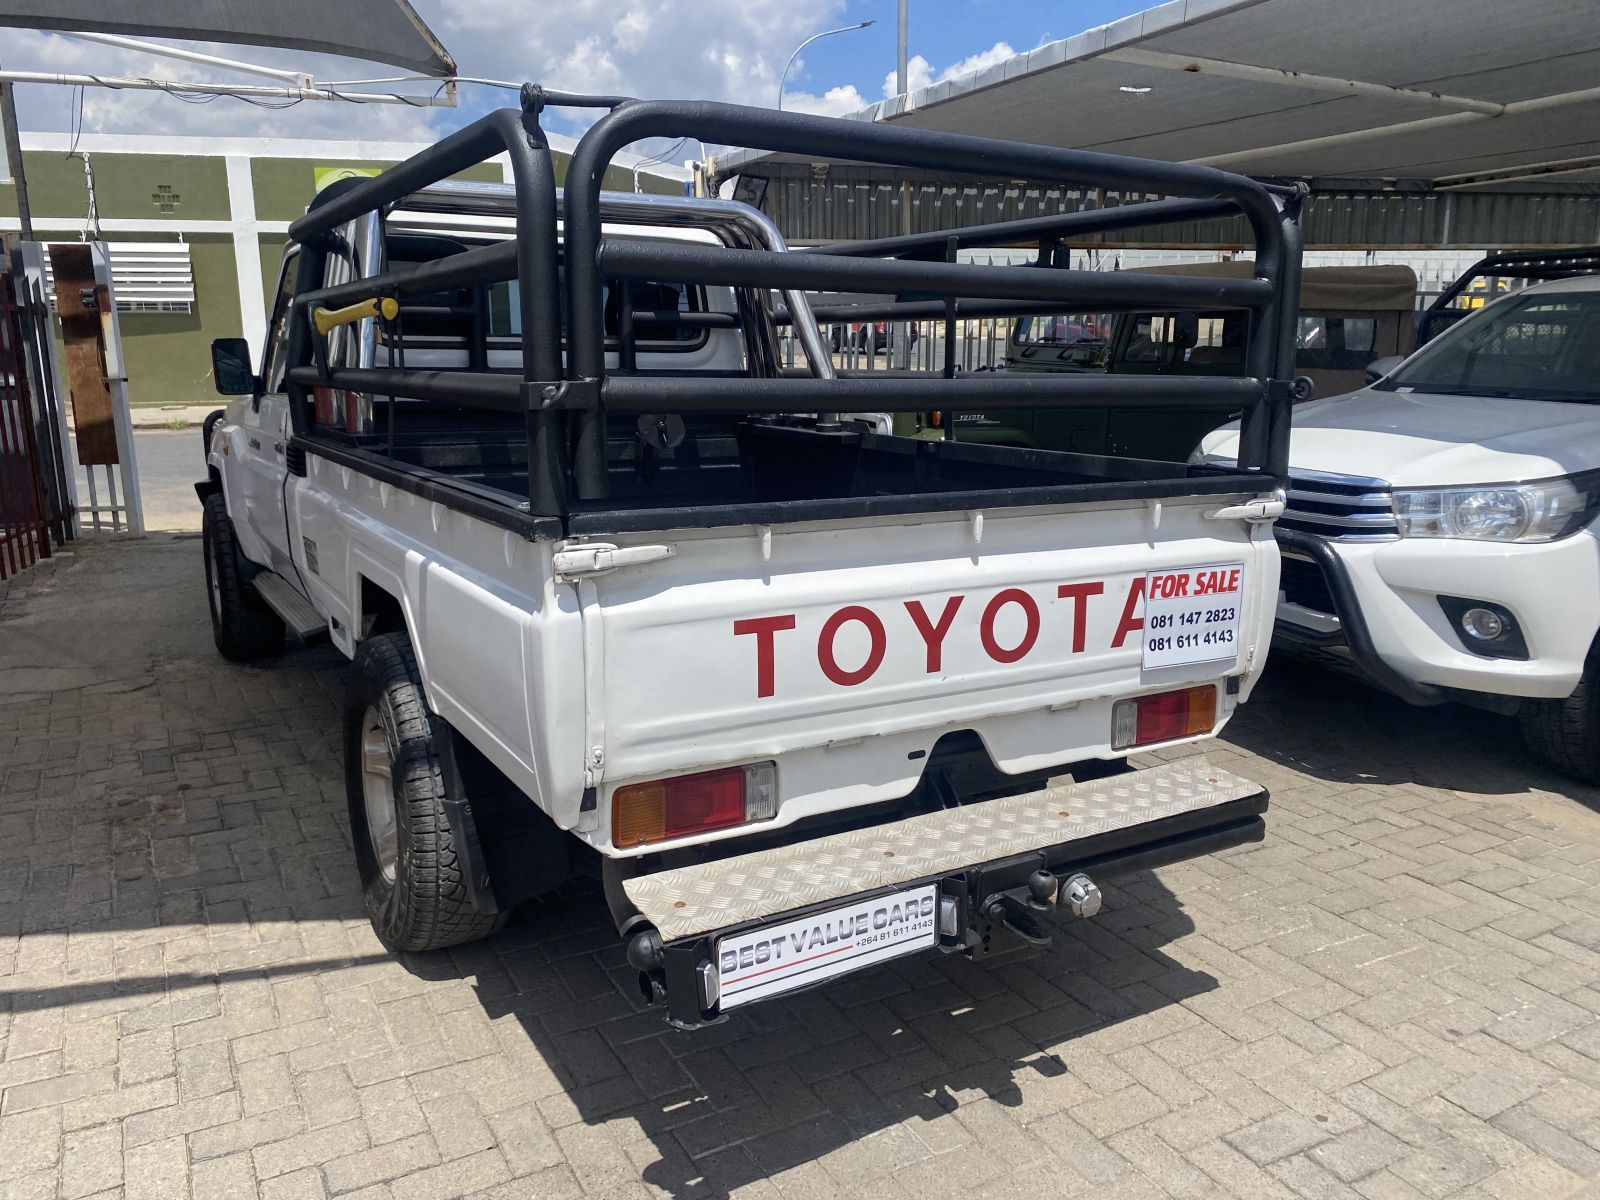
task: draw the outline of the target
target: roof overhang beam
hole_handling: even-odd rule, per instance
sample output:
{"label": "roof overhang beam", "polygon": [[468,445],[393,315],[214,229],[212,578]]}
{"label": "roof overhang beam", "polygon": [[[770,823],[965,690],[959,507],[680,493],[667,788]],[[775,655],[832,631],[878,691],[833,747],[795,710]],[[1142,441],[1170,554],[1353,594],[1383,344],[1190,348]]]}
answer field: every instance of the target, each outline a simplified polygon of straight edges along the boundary
{"label": "roof overhang beam", "polygon": [[1495,114],[1472,111],[1459,111],[1412,121],[1375,126],[1275,145],[1258,147],[1187,160],[1190,164],[1234,168],[1241,164],[1272,157],[1349,145],[1386,137],[1437,131],[1462,125],[1554,110],[1600,100],[1600,86],[1507,103]]}
{"label": "roof overhang beam", "polygon": [[0,82],[19,84],[39,84],[157,91],[182,95],[208,95],[287,100],[317,100],[396,104],[417,107],[455,107],[454,81],[441,81],[440,94],[411,96],[385,93],[359,93],[318,86],[228,84],[162,80],[154,78],[0,70]]}
{"label": "roof overhang beam", "polygon": [[1428,91],[1251,64],[1128,47],[1110,50],[1100,56],[1105,60],[1133,65],[1263,83],[1336,94],[1365,96],[1416,103],[1491,116],[1501,116],[1507,106],[1501,103]]}
{"label": "roof overhang beam", "polygon": [[1600,169],[1600,156],[1592,156],[1527,164],[1519,166],[1439,177],[1435,186],[1440,190],[1458,189],[1548,178]]}
{"label": "roof overhang beam", "polygon": [[298,86],[310,86],[311,76],[301,72],[265,66],[193,51],[179,46],[168,46],[119,35],[87,31],[52,30],[53,35],[72,39],[100,43],[150,54],[273,78]]}

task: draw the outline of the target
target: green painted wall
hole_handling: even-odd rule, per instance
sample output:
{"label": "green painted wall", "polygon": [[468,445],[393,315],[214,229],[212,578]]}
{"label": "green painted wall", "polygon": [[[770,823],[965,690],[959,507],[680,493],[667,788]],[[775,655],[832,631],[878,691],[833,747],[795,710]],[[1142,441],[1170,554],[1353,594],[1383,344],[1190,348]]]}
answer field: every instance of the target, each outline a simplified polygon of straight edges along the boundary
{"label": "green painted wall", "polygon": [[[152,242],[184,238],[190,245],[196,298],[191,313],[119,313],[131,403],[141,406],[220,404],[211,386],[209,344],[213,338],[241,335],[242,326],[232,241],[229,235],[174,232],[109,233],[106,240]],[[225,159],[212,155],[142,155],[93,152],[96,200],[102,218],[164,221],[230,220]],[[315,193],[315,170],[320,167],[384,167],[388,162],[309,158],[256,158],[250,163],[258,220],[289,221],[301,215]],[[81,221],[88,211],[83,161],[57,153],[28,151],[25,156],[33,216]],[[276,292],[284,238],[274,233],[260,236],[263,293],[269,310]],[[681,194],[681,184],[642,172],[639,185],[652,193]],[[474,166],[456,178],[497,182],[503,177],[497,162]],[[632,192],[632,171],[613,167],[606,175],[606,188]],[[16,216],[14,186],[0,184],[0,216]],[[40,231],[47,241],[74,240],[74,234],[51,229]],[[564,181],[569,156],[555,153],[558,182]]]}
{"label": "green painted wall", "polygon": [[[189,314],[123,312],[118,315],[128,373],[130,402],[135,406],[222,404],[211,384],[209,345],[211,338],[237,336],[242,332],[232,239],[225,235],[189,235],[196,299]],[[151,234],[127,240],[161,240]]]}
{"label": "green painted wall", "polygon": [[[382,168],[392,164],[379,160],[315,159],[285,159],[268,158],[253,160],[251,165],[258,219],[290,221],[302,215],[315,193],[314,173],[317,168]],[[497,182],[501,180],[501,169],[497,163],[483,163],[473,167],[454,177],[467,180]]]}
{"label": "green painted wall", "polygon": [[[229,219],[225,164],[221,157],[93,153],[91,157],[99,215],[103,218],[172,220]],[[82,218],[87,212],[87,193],[83,161],[57,152],[24,152],[31,212],[36,216]],[[17,215],[14,185],[0,186],[0,216]]]}

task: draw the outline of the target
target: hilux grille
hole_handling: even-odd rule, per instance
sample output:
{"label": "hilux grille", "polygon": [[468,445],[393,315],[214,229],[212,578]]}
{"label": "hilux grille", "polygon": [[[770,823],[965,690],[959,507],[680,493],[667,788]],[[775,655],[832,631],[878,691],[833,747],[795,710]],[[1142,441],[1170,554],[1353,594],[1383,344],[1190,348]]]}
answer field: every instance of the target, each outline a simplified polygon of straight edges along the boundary
{"label": "hilux grille", "polygon": [[1292,472],[1285,510],[1277,523],[1282,527],[1299,530],[1336,540],[1376,540],[1398,537],[1398,531],[1389,484],[1383,480],[1357,476],[1310,472]]}
{"label": "hilux grille", "polygon": [[1280,557],[1280,587],[1285,601],[1303,608],[1330,615],[1337,615],[1337,610],[1325,577],[1319,565],[1310,560],[1287,554]]}

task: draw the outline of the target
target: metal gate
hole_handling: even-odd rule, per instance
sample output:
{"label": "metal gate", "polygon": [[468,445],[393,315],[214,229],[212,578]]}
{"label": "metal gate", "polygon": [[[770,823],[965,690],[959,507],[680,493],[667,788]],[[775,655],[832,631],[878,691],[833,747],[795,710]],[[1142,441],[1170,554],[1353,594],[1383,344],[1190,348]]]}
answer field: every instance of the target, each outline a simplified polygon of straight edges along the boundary
{"label": "metal gate", "polygon": [[0,581],[51,554],[50,521],[42,475],[25,358],[23,324],[14,293],[12,274],[0,274]]}

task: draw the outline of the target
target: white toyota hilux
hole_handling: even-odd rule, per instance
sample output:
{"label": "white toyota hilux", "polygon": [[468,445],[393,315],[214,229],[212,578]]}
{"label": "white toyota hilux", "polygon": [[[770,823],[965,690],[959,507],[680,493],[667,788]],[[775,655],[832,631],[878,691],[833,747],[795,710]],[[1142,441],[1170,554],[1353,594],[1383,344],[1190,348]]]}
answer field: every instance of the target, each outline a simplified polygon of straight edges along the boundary
{"label": "white toyota hilux", "polygon": [[[1479,310],[1408,358],[1374,363],[1377,379],[1361,390],[1297,407],[1286,510],[1276,530],[1284,554],[1276,645],[1360,673],[1417,705],[1460,701],[1519,716],[1529,745],[1556,767],[1590,781],[1600,781],[1600,706],[1596,636],[1600,620],[1600,552],[1594,519],[1600,507],[1600,278],[1575,278],[1528,287]],[[1226,464],[1237,454],[1238,431],[1230,426],[1204,438],[1196,458]]]}

